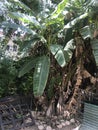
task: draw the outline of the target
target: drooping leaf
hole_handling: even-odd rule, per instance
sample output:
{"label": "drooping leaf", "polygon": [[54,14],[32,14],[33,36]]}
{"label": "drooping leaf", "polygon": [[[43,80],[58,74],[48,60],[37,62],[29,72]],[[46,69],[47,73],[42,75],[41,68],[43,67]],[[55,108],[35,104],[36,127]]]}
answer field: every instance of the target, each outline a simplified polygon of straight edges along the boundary
{"label": "drooping leaf", "polygon": [[26,10],[28,11],[32,11],[31,10],[27,5],[22,2],[18,0],[9,0],[15,3],[20,7],[21,7]]}
{"label": "drooping leaf", "polygon": [[38,44],[36,43],[41,40],[41,37],[39,35],[35,35],[29,40],[27,40],[23,42],[20,46],[20,51],[24,51],[28,52],[29,50],[30,49],[34,47],[36,45],[34,44]]}
{"label": "drooping leaf", "polygon": [[95,40],[92,40],[91,44],[92,46],[93,52],[97,66],[98,66],[98,40],[97,39],[93,39]]}
{"label": "drooping leaf", "polygon": [[65,51],[70,50],[76,49],[75,48],[75,46],[74,39],[70,39],[72,40],[68,41],[64,48]]}
{"label": "drooping leaf", "polygon": [[63,27],[64,23],[64,15],[62,14],[60,14],[57,18],[53,19],[48,19],[46,23],[46,25],[59,24],[60,26],[60,23]]}
{"label": "drooping leaf", "polygon": [[54,44],[50,46],[51,53],[54,55],[56,54],[59,49],[63,49],[64,48],[60,45]]}
{"label": "drooping leaf", "polygon": [[30,40],[27,40],[20,44],[20,46],[19,50],[21,51],[22,55],[22,57],[28,56],[28,54],[30,54],[31,49],[33,53],[33,49],[34,51],[37,46],[38,44],[39,46],[39,42],[45,43],[46,42],[43,36],[38,35],[34,35]]}
{"label": "drooping leaf", "polygon": [[90,1],[89,5],[94,7],[98,7],[98,0],[91,0],[91,3]]}
{"label": "drooping leaf", "polygon": [[55,58],[61,67],[64,67],[66,65],[66,61],[63,50],[59,49],[55,56]]}
{"label": "drooping leaf", "polygon": [[64,34],[65,34],[65,39],[64,40],[65,44],[70,41],[73,37],[73,33],[71,32],[73,32],[73,28],[69,28],[68,30],[67,28]]}
{"label": "drooping leaf", "polygon": [[75,48],[75,44],[73,39],[69,40],[71,41],[68,41],[64,48],[64,51],[67,52],[67,53],[69,57],[68,62],[69,60],[72,56],[73,52],[72,52]]}
{"label": "drooping leaf", "polygon": [[51,19],[56,19],[61,13],[64,9],[68,1],[69,0],[62,0],[62,2],[60,2],[55,10],[51,15]]}
{"label": "drooping leaf", "polygon": [[88,38],[88,37],[92,39],[92,36],[91,31],[89,26],[86,26],[84,27],[80,30],[81,34],[82,35],[84,39]]}
{"label": "drooping leaf", "polygon": [[15,23],[10,23],[12,22],[8,23],[10,22],[4,22],[0,25],[3,27],[17,29],[15,30],[20,29],[22,30],[20,31],[23,31],[27,33],[35,35],[36,34],[35,31],[32,30],[22,25],[19,25]]}
{"label": "drooping leaf", "polygon": [[47,81],[49,73],[50,63],[50,58],[46,56],[41,56],[36,64],[36,65],[33,78],[33,91],[35,96],[41,96],[43,94]]}
{"label": "drooping leaf", "polygon": [[47,23],[45,24],[50,25],[56,23],[63,24],[64,18],[64,14],[63,16],[62,12],[64,9],[68,1],[69,0],[64,0],[58,4],[56,8],[47,21]]}
{"label": "drooping leaf", "polygon": [[70,22],[64,26],[64,29],[72,28],[73,26],[81,20],[87,17],[88,15],[88,13],[85,13],[81,15]]}
{"label": "drooping leaf", "polygon": [[64,54],[63,47],[60,45],[54,44],[50,46],[51,53],[52,53],[60,66],[63,67],[66,65],[66,60]]}
{"label": "drooping leaf", "polygon": [[31,16],[23,13],[17,12],[10,12],[9,15],[11,18],[14,18],[19,20],[25,23],[32,23],[34,27],[41,27],[40,23],[38,22],[34,16]]}
{"label": "drooping leaf", "polygon": [[38,59],[36,58],[34,59],[32,59],[23,66],[20,71],[18,77],[22,77],[23,75],[27,73],[33,68],[34,68]]}

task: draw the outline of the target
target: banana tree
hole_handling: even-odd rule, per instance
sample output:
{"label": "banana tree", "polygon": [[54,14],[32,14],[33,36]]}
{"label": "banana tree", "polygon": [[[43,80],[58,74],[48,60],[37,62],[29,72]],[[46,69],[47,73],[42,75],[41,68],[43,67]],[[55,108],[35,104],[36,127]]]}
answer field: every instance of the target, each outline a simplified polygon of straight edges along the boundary
{"label": "banana tree", "polygon": [[[36,48],[36,45],[40,43],[38,42],[42,42],[43,46],[45,46],[47,48],[47,52],[40,55],[36,57],[31,61],[24,65],[24,67],[20,70],[19,75],[19,77],[23,76],[24,74],[28,72],[34,67],[33,82],[33,92],[35,96],[39,96],[43,94],[48,78],[50,66],[51,63],[50,54],[51,53],[57,61],[60,66],[63,67],[67,64],[69,59],[70,59],[69,53],[66,49],[66,51],[64,51],[64,47],[61,45],[57,44],[56,39],[56,38],[58,34],[59,30],[55,30],[52,25],[52,24],[56,24],[55,25],[57,29],[58,24],[57,26],[58,23],[61,27],[60,28],[59,26],[60,30],[63,24],[60,19],[64,20],[62,19],[64,18],[63,14],[62,17],[56,16],[57,15],[61,13],[64,10],[65,4],[68,2],[64,0],[64,1],[60,3],[57,7],[57,9],[53,12],[49,18],[44,19],[45,21],[45,22],[41,24],[42,21],[38,22],[39,23],[38,26],[36,26],[37,24],[34,25],[40,32],[36,34],[32,36],[34,37],[33,41],[31,41],[31,46],[29,47],[33,46],[33,48]],[[13,16],[18,18],[20,18],[16,16],[16,14]],[[35,40],[35,35],[38,37]],[[10,16],[12,16],[13,15],[12,12]],[[28,44],[25,48],[27,47],[28,49]],[[55,23],[52,22],[55,20]],[[56,20],[58,17],[58,21]],[[22,16],[19,17],[22,18]],[[24,18],[23,16],[23,18],[22,21]],[[31,22],[30,24],[32,24]],[[41,51],[43,51],[42,49]],[[62,7],[64,8],[61,8]],[[26,52],[27,54],[27,51]]]}
{"label": "banana tree", "polygon": [[[14,0],[15,3],[22,8],[25,9],[24,13],[20,11],[16,12],[13,12],[9,11],[8,13],[8,17],[13,20],[10,20],[13,22],[4,22],[1,24],[3,28],[4,27],[16,29],[18,28],[26,34],[26,39],[25,36],[22,42],[22,49],[21,53],[26,55],[27,57],[32,56],[31,60],[22,67],[19,73],[19,77],[23,76],[25,74],[31,70],[33,67],[34,69],[34,73],[32,73],[33,79],[33,92],[35,96],[39,96],[42,95],[46,86],[47,80],[49,75],[49,71],[51,62],[50,54],[52,54],[57,61],[57,62],[61,67],[65,67],[66,65],[69,61],[72,55],[73,49],[75,49],[74,41],[72,35],[68,38],[69,32],[69,30],[71,35],[74,29],[77,29],[77,25],[79,25],[79,23],[83,23],[82,19],[83,20],[85,20],[89,15],[88,9],[84,8],[82,12],[83,3],[86,7],[85,3],[86,4],[89,2],[82,2],[84,1],[78,3],[78,0],[73,2],[73,1],[63,0],[59,3],[52,13],[51,13],[45,17],[35,16],[32,10],[26,6],[21,2],[17,0],[17,1]],[[59,44],[58,40],[59,36],[64,37],[64,42]],[[76,13],[76,9],[80,10],[80,11]],[[18,21],[18,23],[15,23],[16,18]],[[65,16],[70,15],[70,18]],[[82,29],[83,25],[79,27]],[[75,6],[72,6],[73,4],[74,3]],[[64,26],[64,22],[66,23]],[[43,49],[44,46],[44,51]]]}

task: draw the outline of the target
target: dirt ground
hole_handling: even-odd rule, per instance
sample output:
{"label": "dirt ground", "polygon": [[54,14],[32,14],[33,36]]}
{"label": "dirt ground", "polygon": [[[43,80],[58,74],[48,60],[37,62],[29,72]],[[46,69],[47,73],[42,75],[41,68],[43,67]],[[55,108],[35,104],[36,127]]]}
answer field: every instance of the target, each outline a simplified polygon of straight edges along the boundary
{"label": "dirt ground", "polygon": [[[51,129],[51,130],[79,130],[80,126],[77,126],[77,127],[75,125],[69,125],[62,128],[55,128],[55,129]],[[28,127],[24,129],[21,129],[21,130],[40,130],[37,128],[37,126],[31,126],[31,127]],[[46,130],[45,128],[44,130]],[[50,129],[49,130],[50,130]]]}

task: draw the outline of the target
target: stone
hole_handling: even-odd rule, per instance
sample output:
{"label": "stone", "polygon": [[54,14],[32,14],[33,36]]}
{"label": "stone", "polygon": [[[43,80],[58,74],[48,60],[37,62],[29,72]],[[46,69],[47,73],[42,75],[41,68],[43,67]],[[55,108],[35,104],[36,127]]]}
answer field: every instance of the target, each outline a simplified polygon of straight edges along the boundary
{"label": "stone", "polygon": [[74,118],[70,120],[71,123],[75,123],[75,119]]}
{"label": "stone", "polygon": [[59,117],[56,116],[54,116],[53,119],[55,120]]}
{"label": "stone", "polygon": [[31,112],[33,117],[36,117],[36,111],[33,111]]}
{"label": "stone", "polygon": [[57,128],[61,129],[62,127],[61,123],[60,125],[57,125]]}
{"label": "stone", "polygon": [[65,123],[66,127],[68,125],[70,125],[70,121],[66,121]]}
{"label": "stone", "polygon": [[61,122],[66,122],[63,120],[63,119],[59,121]]}
{"label": "stone", "polygon": [[69,117],[70,115],[71,114],[67,111],[64,111],[64,117]]}
{"label": "stone", "polygon": [[65,126],[66,125],[65,122],[60,123],[63,125],[61,126]]}
{"label": "stone", "polygon": [[51,126],[47,126],[46,129],[47,130],[52,130]]}
{"label": "stone", "polygon": [[56,125],[59,125],[61,123],[58,121],[56,121]]}
{"label": "stone", "polygon": [[78,126],[72,130],[79,130],[81,126],[80,124],[79,126]]}
{"label": "stone", "polygon": [[40,124],[39,122],[35,122],[35,123],[38,127]]}
{"label": "stone", "polygon": [[38,128],[40,130],[44,130],[44,126],[43,125],[39,125]]}

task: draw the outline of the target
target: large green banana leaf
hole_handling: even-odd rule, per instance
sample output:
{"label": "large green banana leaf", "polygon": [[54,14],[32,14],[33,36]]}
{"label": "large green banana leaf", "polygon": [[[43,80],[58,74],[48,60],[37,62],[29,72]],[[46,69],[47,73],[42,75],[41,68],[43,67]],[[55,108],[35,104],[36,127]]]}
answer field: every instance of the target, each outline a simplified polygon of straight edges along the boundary
{"label": "large green banana leaf", "polygon": [[41,96],[43,94],[47,81],[49,73],[50,63],[50,58],[47,56],[41,56],[37,62],[36,65],[33,77],[33,92],[35,96]]}
{"label": "large green banana leaf", "polygon": [[94,56],[96,63],[97,67],[98,65],[98,39],[93,39],[92,31],[91,30],[89,26],[85,26],[85,27],[80,30],[82,31],[80,31],[82,36],[83,36],[84,39],[88,38],[88,37],[92,39],[91,44]]}
{"label": "large green banana leaf", "polygon": [[84,26],[86,27],[83,27],[80,31],[81,34],[84,39],[89,38],[93,39],[91,38],[93,37],[91,31],[91,30],[89,26]]}
{"label": "large green banana leaf", "polygon": [[41,37],[38,35],[34,35],[31,39],[27,40],[26,40],[22,43],[20,44],[20,48],[19,48],[21,52],[25,53],[23,54],[27,53],[26,54],[29,52],[30,52],[31,47],[33,49],[34,48],[37,43],[38,45],[38,41],[41,41]]}
{"label": "large green banana leaf", "polygon": [[56,44],[51,45],[50,48],[51,53],[52,53],[60,66],[63,67],[68,63],[71,58],[73,53],[72,50],[76,49],[75,48],[74,40],[73,39],[69,41],[63,49],[63,46]]}
{"label": "large green banana leaf", "polygon": [[67,52],[67,53],[69,57],[67,58],[69,58],[68,61],[71,59],[73,52],[73,51],[75,48],[75,46],[74,39],[71,39],[71,40],[67,42],[64,48],[64,51]]}
{"label": "large green banana leaf", "polygon": [[62,0],[58,5],[54,11],[49,18],[47,22],[48,25],[56,23],[61,22],[64,20],[64,15],[62,15],[62,11],[63,12],[68,1],[69,0]]}
{"label": "large green banana leaf", "polygon": [[31,16],[23,13],[17,12],[9,12],[9,16],[12,18],[18,19],[19,20],[25,23],[29,23],[27,24],[32,23],[33,26],[38,28],[39,27],[40,29],[41,26],[39,22],[38,22],[34,16]]}
{"label": "large green banana leaf", "polygon": [[63,67],[66,65],[66,61],[63,48],[61,45],[54,44],[50,46],[50,50],[51,52],[54,56],[60,66]]}
{"label": "large green banana leaf", "polygon": [[26,27],[26,26],[15,24],[17,23],[13,23],[9,22],[11,23],[7,22],[3,22],[2,21],[1,26],[8,28],[12,28],[17,30],[18,28],[25,32],[29,34],[31,34],[35,35],[36,34],[35,31],[31,30],[31,29]]}
{"label": "large green banana leaf", "polygon": [[18,0],[11,0],[9,1],[13,2],[17,4],[17,6],[21,7],[26,10],[32,12],[32,11],[27,5],[22,2]]}
{"label": "large green banana leaf", "polygon": [[71,27],[75,26],[75,24],[79,22],[83,19],[85,19],[88,15],[88,13],[85,13],[76,18],[72,20],[72,21],[65,25],[63,30],[66,29],[73,28]]}
{"label": "large green banana leaf", "polygon": [[65,8],[66,4],[67,4],[68,0],[62,0],[62,2],[60,2],[55,10],[51,15],[51,19],[54,19],[58,17]]}

